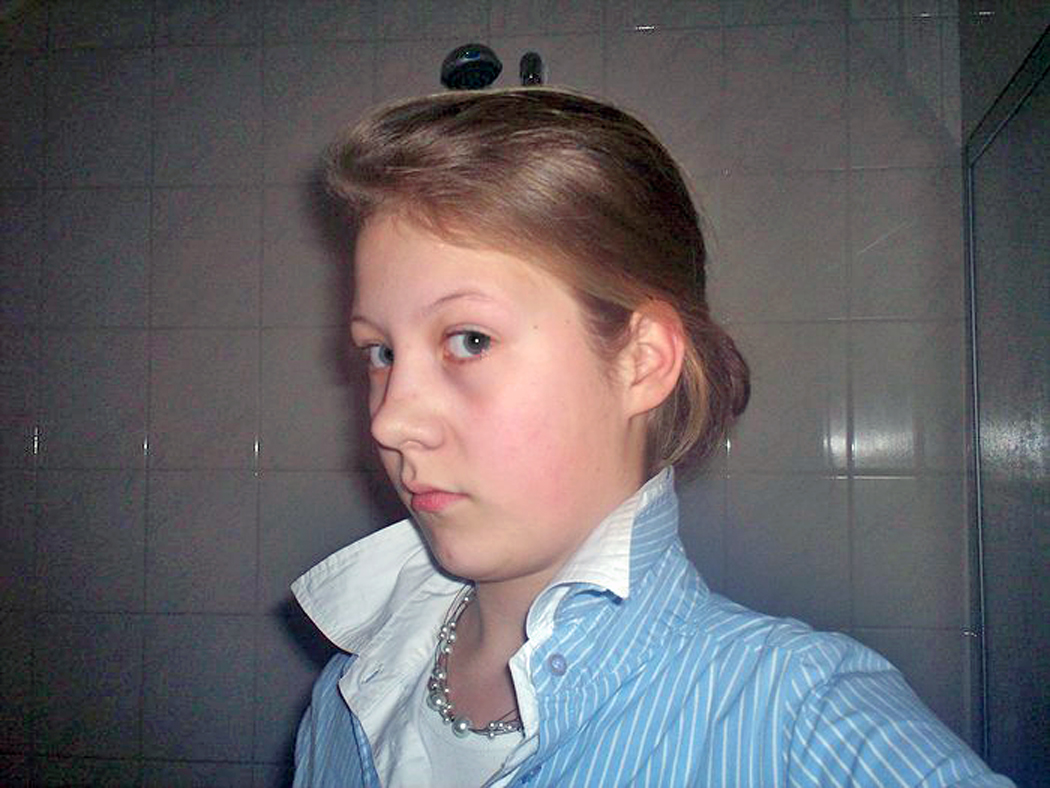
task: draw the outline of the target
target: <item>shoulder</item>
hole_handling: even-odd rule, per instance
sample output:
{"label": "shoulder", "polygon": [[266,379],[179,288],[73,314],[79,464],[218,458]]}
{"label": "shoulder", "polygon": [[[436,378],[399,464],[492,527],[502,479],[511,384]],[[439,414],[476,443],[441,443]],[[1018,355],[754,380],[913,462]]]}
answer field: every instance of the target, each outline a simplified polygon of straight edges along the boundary
{"label": "shoulder", "polygon": [[885,659],[845,635],[819,631],[800,621],[759,613],[711,592],[698,599],[688,614],[677,621],[673,637],[678,643],[679,659],[690,663],[700,680],[717,685],[724,697],[768,707],[778,705],[783,713],[792,715],[801,707],[808,695],[842,675],[850,675],[858,671],[878,674],[896,671]]}
{"label": "shoulder", "polygon": [[790,670],[804,675],[806,684],[812,685],[830,679],[839,672],[869,671],[878,672],[895,670],[891,664],[879,655],[844,634],[815,630],[809,625],[793,618],[782,618],[756,612],[713,593],[696,618],[697,628],[713,650],[723,654],[752,655],[759,658],[783,662]]}
{"label": "shoulder", "polygon": [[710,701],[715,723],[726,733],[747,727],[781,753],[781,766],[794,784],[807,785],[949,786],[968,779],[973,786],[1010,786],[1010,782],[989,772],[981,760],[921,702],[899,671],[881,655],[843,634],[817,631],[802,622],[760,614],[712,593],[698,616],[695,647],[705,652],[711,684],[719,689]]}

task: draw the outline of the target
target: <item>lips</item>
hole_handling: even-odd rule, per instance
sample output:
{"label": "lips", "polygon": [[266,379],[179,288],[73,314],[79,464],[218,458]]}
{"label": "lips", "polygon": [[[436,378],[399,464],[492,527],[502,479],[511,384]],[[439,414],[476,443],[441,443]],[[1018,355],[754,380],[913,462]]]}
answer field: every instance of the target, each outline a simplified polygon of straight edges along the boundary
{"label": "lips", "polygon": [[445,509],[466,496],[444,491],[438,491],[434,491],[416,494],[412,494],[411,499],[411,508],[418,512],[436,513]]}
{"label": "lips", "polygon": [[410,507],[417,512],[436,513],[442,511],[466,496],[461,494],[415,484],[405,484],[404,487],[410,495]]}

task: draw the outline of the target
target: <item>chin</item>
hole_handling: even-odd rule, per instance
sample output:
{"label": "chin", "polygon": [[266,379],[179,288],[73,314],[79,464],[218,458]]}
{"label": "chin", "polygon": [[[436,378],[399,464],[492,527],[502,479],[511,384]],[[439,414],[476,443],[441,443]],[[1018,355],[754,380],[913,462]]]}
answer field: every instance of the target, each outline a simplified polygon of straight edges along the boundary
{"label": "chin", "polygon": [[468,580],[474,580],[472,571],[478,568],[476,559],[472,560],[471,551],[463,546],[453,544],[456,540],[449,538],[448,534],[437,535],[433,527],[417,516],[415,519],[425,539],[431,556],[435,562],[445,573]]}

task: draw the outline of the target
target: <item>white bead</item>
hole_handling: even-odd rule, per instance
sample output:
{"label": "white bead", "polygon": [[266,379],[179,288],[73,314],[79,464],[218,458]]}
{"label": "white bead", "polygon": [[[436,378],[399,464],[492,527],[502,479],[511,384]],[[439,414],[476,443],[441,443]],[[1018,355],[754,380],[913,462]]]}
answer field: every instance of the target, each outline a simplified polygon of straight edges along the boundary
{"label": "white bead", "polygon": [[472,722],[468,718],[460,717],[454,720],[452,724],[453,733],[458,737],[463,738],[469,735],[473,726]]}

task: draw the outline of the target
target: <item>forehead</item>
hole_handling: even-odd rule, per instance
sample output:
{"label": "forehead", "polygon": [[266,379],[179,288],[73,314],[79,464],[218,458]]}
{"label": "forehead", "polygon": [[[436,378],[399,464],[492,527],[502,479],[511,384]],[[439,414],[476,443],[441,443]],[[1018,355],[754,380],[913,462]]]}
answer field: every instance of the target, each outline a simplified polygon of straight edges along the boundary
{"label": "forehead", "polygon": [[477,243],[468,245],[442,238],[399,214],[382,213],[368,220],[357,235],[354,258],[354,313],[380,302],[389,306],[423,300],[441,299],[452,292],[469,290],[512,301],[520,300],[571,299],[574,305],[576,300],[568,286],[533,258]]}

